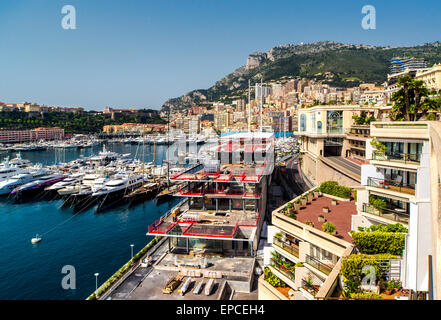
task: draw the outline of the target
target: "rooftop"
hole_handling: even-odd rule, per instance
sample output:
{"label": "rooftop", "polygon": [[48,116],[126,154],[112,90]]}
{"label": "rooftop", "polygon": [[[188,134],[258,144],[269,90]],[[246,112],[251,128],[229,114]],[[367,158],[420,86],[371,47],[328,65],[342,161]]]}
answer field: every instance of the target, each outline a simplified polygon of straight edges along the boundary
{"label": "rooftop", "polygon": [[[357,215],[356,205],[355,201],[337,201],[338,205],[332,205],[332,201],[333,199],[325,195],[308,202],[306,206],[301,206],[299,210],[296,211],[296,221],[305,224],[309,221],[313,223],[313,228],[318,230],[323,231],[322,226],[325,222],[329,222],[333,223],[336,227],[337,232],[336,237],[347,242],[352,243],[352,239],[349,233],[351,230],[352,215]],[[318,216],[323,215],[326,220],[323,222],[318,222]],[[328,213],[323,212],[324,207],[330,208]]]}
{"label": "rooftop", "polygon": [[164,235],[203,238],[232,239],[249,239],[252,234],[254,229],[257,225],[260,214],[252,210],[201,210],[189,209],[187,201],[179,207],[179,212],[172,213],[160,218],[149,226],[148,231],[148,235]]}

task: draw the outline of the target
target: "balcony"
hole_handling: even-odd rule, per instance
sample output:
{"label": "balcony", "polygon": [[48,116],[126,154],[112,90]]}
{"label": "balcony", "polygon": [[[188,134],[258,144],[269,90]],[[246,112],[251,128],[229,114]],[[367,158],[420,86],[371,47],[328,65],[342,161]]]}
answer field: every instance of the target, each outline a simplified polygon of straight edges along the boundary
{"label": "balcony", "polygon": [[381,179],[369,177],[367,183],[368,181],[368,186],[385,189],[389,189],[388,190],[411,195],[415,195],[415,185],[413,184],[405,184],[397,180],[393,180]]}
{"label": "balcony", "polygon": [[230,188],[220,189],[212,189],[192,188],[184,187],[179,189],[177,193],[178,196],[197,197],[207,196],[214,197],[240,197],[250,199],[260,199],[261,193],[259,192],[255,192],[245,191],[241,189]]}
{"label": "balcony", "polygon": [[295,277],[294,264],[286,264],[278,262],[273,259],[271,259],[271,263],[270,265],[285,276],[289,279],[293,281],[295,281]]}
{"label": "balcony", "polygon": [[408,224],[410,217],[409,213],[404,209],[400,208],[378,208],[378,209],[371,205],[372,204],[363,203],[363,207],[362,211],[371,214],[384,218],[401,223],[403,223]]}
{"label": "balcony", "polygon": [[297,258],[299,258],[299,248],[296,246],[291,245],[284,242],[276,238],[273,239],[273,244],[282,249],[286,251]]}
{"label": "balcony", "polygon": [[383,161],[387,161],[403,163],[408,164],[419,164],[420,162],[421,154],[398,153],[390,152],[382,153],[384,152],[382,152],[374,151],[372,157],[373,160]]}
{"label": "balcony", "polygon": [[330,274],[334,266],[335,265],[332,265],[326,264],[309,255],[306,255],[305,263],[306,263],[311,266],[325,274],[328,275]]}

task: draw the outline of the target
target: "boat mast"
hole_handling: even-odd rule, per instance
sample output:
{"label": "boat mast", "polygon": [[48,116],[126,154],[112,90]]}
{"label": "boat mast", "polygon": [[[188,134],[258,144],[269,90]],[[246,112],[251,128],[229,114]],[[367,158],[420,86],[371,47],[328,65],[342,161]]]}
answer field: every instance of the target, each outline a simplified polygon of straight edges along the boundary
{"label": "boat mast", "polygon": [[143,142],[142,147],[143,151],[142,156],[142,181],[144,185],[145,166],[145,130],[142,131]]}

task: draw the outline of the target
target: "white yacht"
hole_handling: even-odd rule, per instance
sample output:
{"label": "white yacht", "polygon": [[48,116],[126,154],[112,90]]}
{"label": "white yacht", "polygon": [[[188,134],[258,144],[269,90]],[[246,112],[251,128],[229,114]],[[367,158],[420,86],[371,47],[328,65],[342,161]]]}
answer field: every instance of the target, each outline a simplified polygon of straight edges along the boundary
{"label": "white yacht", "polygon": [[84,175],[83,173],[78,173],[70,176],[65,179],[54,184],[46,188],[45,187],[45,191],[57,191],[59,190],[78,183]]}
{"label": "white yacht", "polygon": [[23,185],[36,180],[48,174],[50,172],[46,169],[39,169],[37,170],[32,172],[26,171],[22,173],[16,175],[2,182],[0,182],[0,195],[5,195],[10,193],[16,188]]}
{"label": "white yacht", "polygon": [[102,188],[97,189],[93,192],[92,196],[97,197],[108,195],[113,195],[120,192],[125,191],[129,192],[136,188],[140,187],[143,182],[142,177],[137,175],[123,175],[117,174],[114,178],[106,182]]}

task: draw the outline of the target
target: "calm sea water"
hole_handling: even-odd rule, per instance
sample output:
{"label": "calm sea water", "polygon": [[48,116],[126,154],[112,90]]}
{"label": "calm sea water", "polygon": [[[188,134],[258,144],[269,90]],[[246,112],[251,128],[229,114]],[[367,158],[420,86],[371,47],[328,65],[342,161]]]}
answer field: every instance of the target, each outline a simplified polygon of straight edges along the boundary
{"label": "calm sea water", "polygon": [[[129,209],[125,206],[96,214],[94,208],[73,216],[71,209],[60,209],[62,201],[42,201],[13,205],[4,198],[0,198],[0,299],[84,299],[95,290],[95,278],[94,273],[98,272],[98,286],[131,258],[130,244],[134,244],[134,254],[144,247],[152,238],[146,236],[147,226],[179,202],[178,198],[158,205],[154,199]],[[49,164],[73,160],[81,155],[88,156],[102,150],[102,145],[90,149],[54,150],[38,152],[23,152],[22,157],[37,163]],[[64,265],[74,266],[76,273],[76,290],[64,290],[61,285],[63,275],[61,271]],[[109,150],[124,153],[130,153],[140,159],[142,152],[136,145],[106,144]],[[160,164],[165,155],[166,146],[156,146],[156,163]],[[36,233],[43,234],[58,225],[55,229],[44,236],[40,244],[31,244],[30,240]],[[153,146],[146,146],[145,161],[153,161]],[[2,158],[7,155],[3,153]]]}

